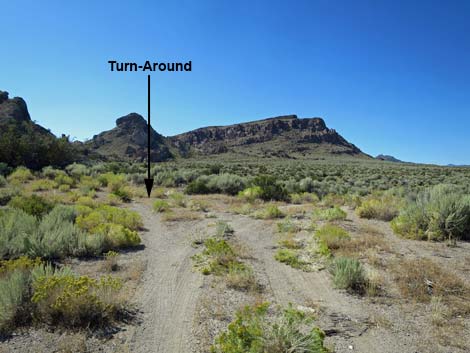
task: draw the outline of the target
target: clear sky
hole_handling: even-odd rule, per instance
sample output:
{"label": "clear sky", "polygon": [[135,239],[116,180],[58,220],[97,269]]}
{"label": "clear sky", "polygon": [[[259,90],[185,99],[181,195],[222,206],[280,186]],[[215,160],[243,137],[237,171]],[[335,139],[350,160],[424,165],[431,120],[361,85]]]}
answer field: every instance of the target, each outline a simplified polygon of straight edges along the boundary
{"label": "clear sky", "polygon": [[115,119],[134,111],[146,116],[146,73],[111,73],[107,61],[193,61],[193,71],[180,73],[153,73],[152,115],[154,128],[164,135],[172,135],[202,126],[230,124],[284,114],[296,114],[300,117],[324,117],[328,125],[369,154],[391,154],[402,160],[443,164],[470,164],[470,1],[356,0],[225,1],[221,0],[153,1],[74,1],[0,0],[0,89],[25,98],[33,119],[57,134],[65,133],[81,141],[115,126]]}

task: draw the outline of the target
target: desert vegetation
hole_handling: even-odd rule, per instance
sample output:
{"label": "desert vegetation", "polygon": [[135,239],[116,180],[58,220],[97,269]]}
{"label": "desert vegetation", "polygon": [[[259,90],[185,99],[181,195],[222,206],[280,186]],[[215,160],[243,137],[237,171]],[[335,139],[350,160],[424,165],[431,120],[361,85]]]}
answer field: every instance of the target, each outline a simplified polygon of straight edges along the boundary
{"label": "desert vegetation", "polygon": [[[469,171],[464,168],[443,168],[432,166],[394,165],[369,162],[345,163],[321,160],[297,163],[270,161],[262,165],[252,161],[230,160],[217,164],[201,160],[161,163],[153,168],[156,186],[149,201],[142,186],[146,167],[140,164],[114,163],[75,164],[37,169],[3,167],[0,180],[0,330],[2,337],[7,337],[20,327],[56,327],[73,332],[119,324],[128,313],[129,299],[126,280],[128,264],[122,265],[121,255],[129,251],[141,251],[145,219],[134,207],[148,207],[151,218],[176,232],[191,233],[196,225],[205,229],[192,241],[191,264],[209,292],[221,288],[217,295],[225,301],[224,312],[208,342],[213,352],[278,351],[305,352],[326,352],[323,334],[309,309],[294,309],[298,303],[277,305],[260,304],[272,290],[263,279],[265,260],[250,257],[252,242],[261,231],[256,256],[266,253],[281,272],[283,268],[308,276],[320,273],[326,277],[304,277],[325,281],[337,295],[354,300],[358,298],[377,306],[398,301],[404,305],[421,305],[419,312],[429,312],[429,324],[439,332],[440,342],[448,325],[463,325],[470,312],[467,301],[469,284],[461,270],[454,271],[445,260],[437,259],[423,247],[432,246],[436,253],[456,250],[470,238]],[[445,343],[459,347],[453,334],[447,334]],[[99,263],[94,273],[84,269],[90,261]],[[411,257],[404,262],[398,256],[406,248]]]}

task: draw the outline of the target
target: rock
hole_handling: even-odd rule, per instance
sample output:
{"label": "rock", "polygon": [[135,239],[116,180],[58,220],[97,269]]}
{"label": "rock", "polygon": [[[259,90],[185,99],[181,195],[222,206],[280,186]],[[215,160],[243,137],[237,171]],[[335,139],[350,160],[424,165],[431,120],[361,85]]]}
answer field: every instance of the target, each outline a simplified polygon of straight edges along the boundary
{"label": "rock", "polygon": [[184,155],[196,154],[209,155],[229,152],[236,153],[251,154],[261,156],[272,156],[283,157],[310,156],[318,151],[335,154],[345,154],[365,156],[357,147],[347,141],[334,130],[328,128],[322,118],[312,118],[300,119],[295,115],[289,115],[227,126],[213,126],[198,129],[174,136],[169,138],[171,145],[176,148]]}
{"label": "rock", "polygon": [[[110,159],[121,160],[136,161],[140,162],[146,160],[147,156],[147,132],[148,134],[147,122],[142,116],[136,113],[131,113],[116,120],[116,127],[112,129],[93,136],[92,140],[85,143],[85,145],[94,151]],[[167,160],[173,157],[167,145],[166,139],[151,128],[151,161],[155,162]]]}

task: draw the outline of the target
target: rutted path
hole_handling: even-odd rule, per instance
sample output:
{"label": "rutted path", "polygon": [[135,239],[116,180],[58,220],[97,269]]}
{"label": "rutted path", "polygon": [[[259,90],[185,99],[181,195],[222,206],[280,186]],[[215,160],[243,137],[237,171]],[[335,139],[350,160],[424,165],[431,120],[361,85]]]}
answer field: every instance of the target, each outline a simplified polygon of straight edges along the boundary
{"label": "rutted path", "polygon": [[334,289],[327,271],[304,272],[290,267],[275,260],[274,256],[276,241],[272,225],[268,222],[257,220],[244,216],[226,214],[223,218],[231,222],[239,239],[252,248],[253,256],[258,260],[254,263],[258,273],[267,278],[263,281],[268,283],[273,296],[277,304],[287,305],[288,303],[303,304],[318,304],[322,309],[318,325],[332,335],[331,340],[335,346],[335,352],[387,353],[406,352],[415,353],[416,349],[410,336],[401,335],[397,337],[396,333],[386,330],[371,326],[369,318],[371,311],[366,300],[345,293]]}
{"label": "rutted path", "polygon": [[[141,317],[143,322],[132,329],[127,342],[130,351],[139,353],[150,352],[175,353],[185,353],[194,351],[197,345],[195,342],[198,338],[194,336],[194,319],[198,302],[206,297],[204,291],[212,289],[203,286],[204,276],[193,270],[191,256],[198,251],[192,247],[189,237],[197,227],[206,227],[210,220],[174,222],[167,224],[161,222],[159,215],[152,213],[150,205],[138,203],[131,207],[142,215],[144,226],[148,231],[143,236],[144,256],[147,266],[141,285],[136,294],[136,301],[143,312]],[[336,352],[355,352],[368,353],[379,352],[390,353],[401,352],[406,353],[417,352],[412,336],[408,336],[373,326],[369,321],[371,312],[367,300],[333,289],[328,273],[323,271],[305,273],[278,262],[274,259],[276,239],[272,223],[243,216],[220,212],[216,212],[217,218],[229,221],[235,230],[235,235],[240,242],[251,248],[255,273],[261,282],[266,284],[266,295],[276,304],[286,305],[290,303],[301,305],[317,304],[321,308],[318,325],[330,335],[328,341],[334,344]]]}
{"label": "rutted path", "polygon": [[147,268],[142,280],[142,284],[136,294],[137,300],[142,311],[142,324],[135,328],[128,343],[131,352],[144,353],[152,352],[171,353],[185,353],[190,352],[193,338],[191,334],[192,319],[198,298],[201,294],[202,276],[192,270],[191,257],[195,252],[187,238],[189,222],[184,222],[184,229],[182,224],[176,224],[171,227],[166,227],[160,220],[158,215],[153,214],[149,206],[142,204],[135,204],[132,208],[141,214],[144,222],[144,227],[149,230],[143,236],[145,259],[147,263]]}

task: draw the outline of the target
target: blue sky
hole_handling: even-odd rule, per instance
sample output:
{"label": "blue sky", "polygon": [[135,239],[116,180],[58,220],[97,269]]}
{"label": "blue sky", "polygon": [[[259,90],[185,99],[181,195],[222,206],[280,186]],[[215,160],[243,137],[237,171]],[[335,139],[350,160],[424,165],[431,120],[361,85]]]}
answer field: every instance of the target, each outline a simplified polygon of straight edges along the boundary
{"label": "blue sky", "polygon": [[165,135],[172,135],[202,126],[228,124],[286,114],[296,114],[300,117],[324,117],[327,124],[369,154],[386,153],[411,162],[470,164],[470,1],[381,1],[341,0],[229,1],[216,0],[180,1],[0,1],[0,88],[27,100],[32,118],[57,134],[64,133],[81,140],[113,127],[117,118],[131,112],[146,114],[146,73],[110,73],[107,61],[111,59],[122,61],[193,61],[193,71],[189,73],[153,73],[152,116],[154,129]]}

